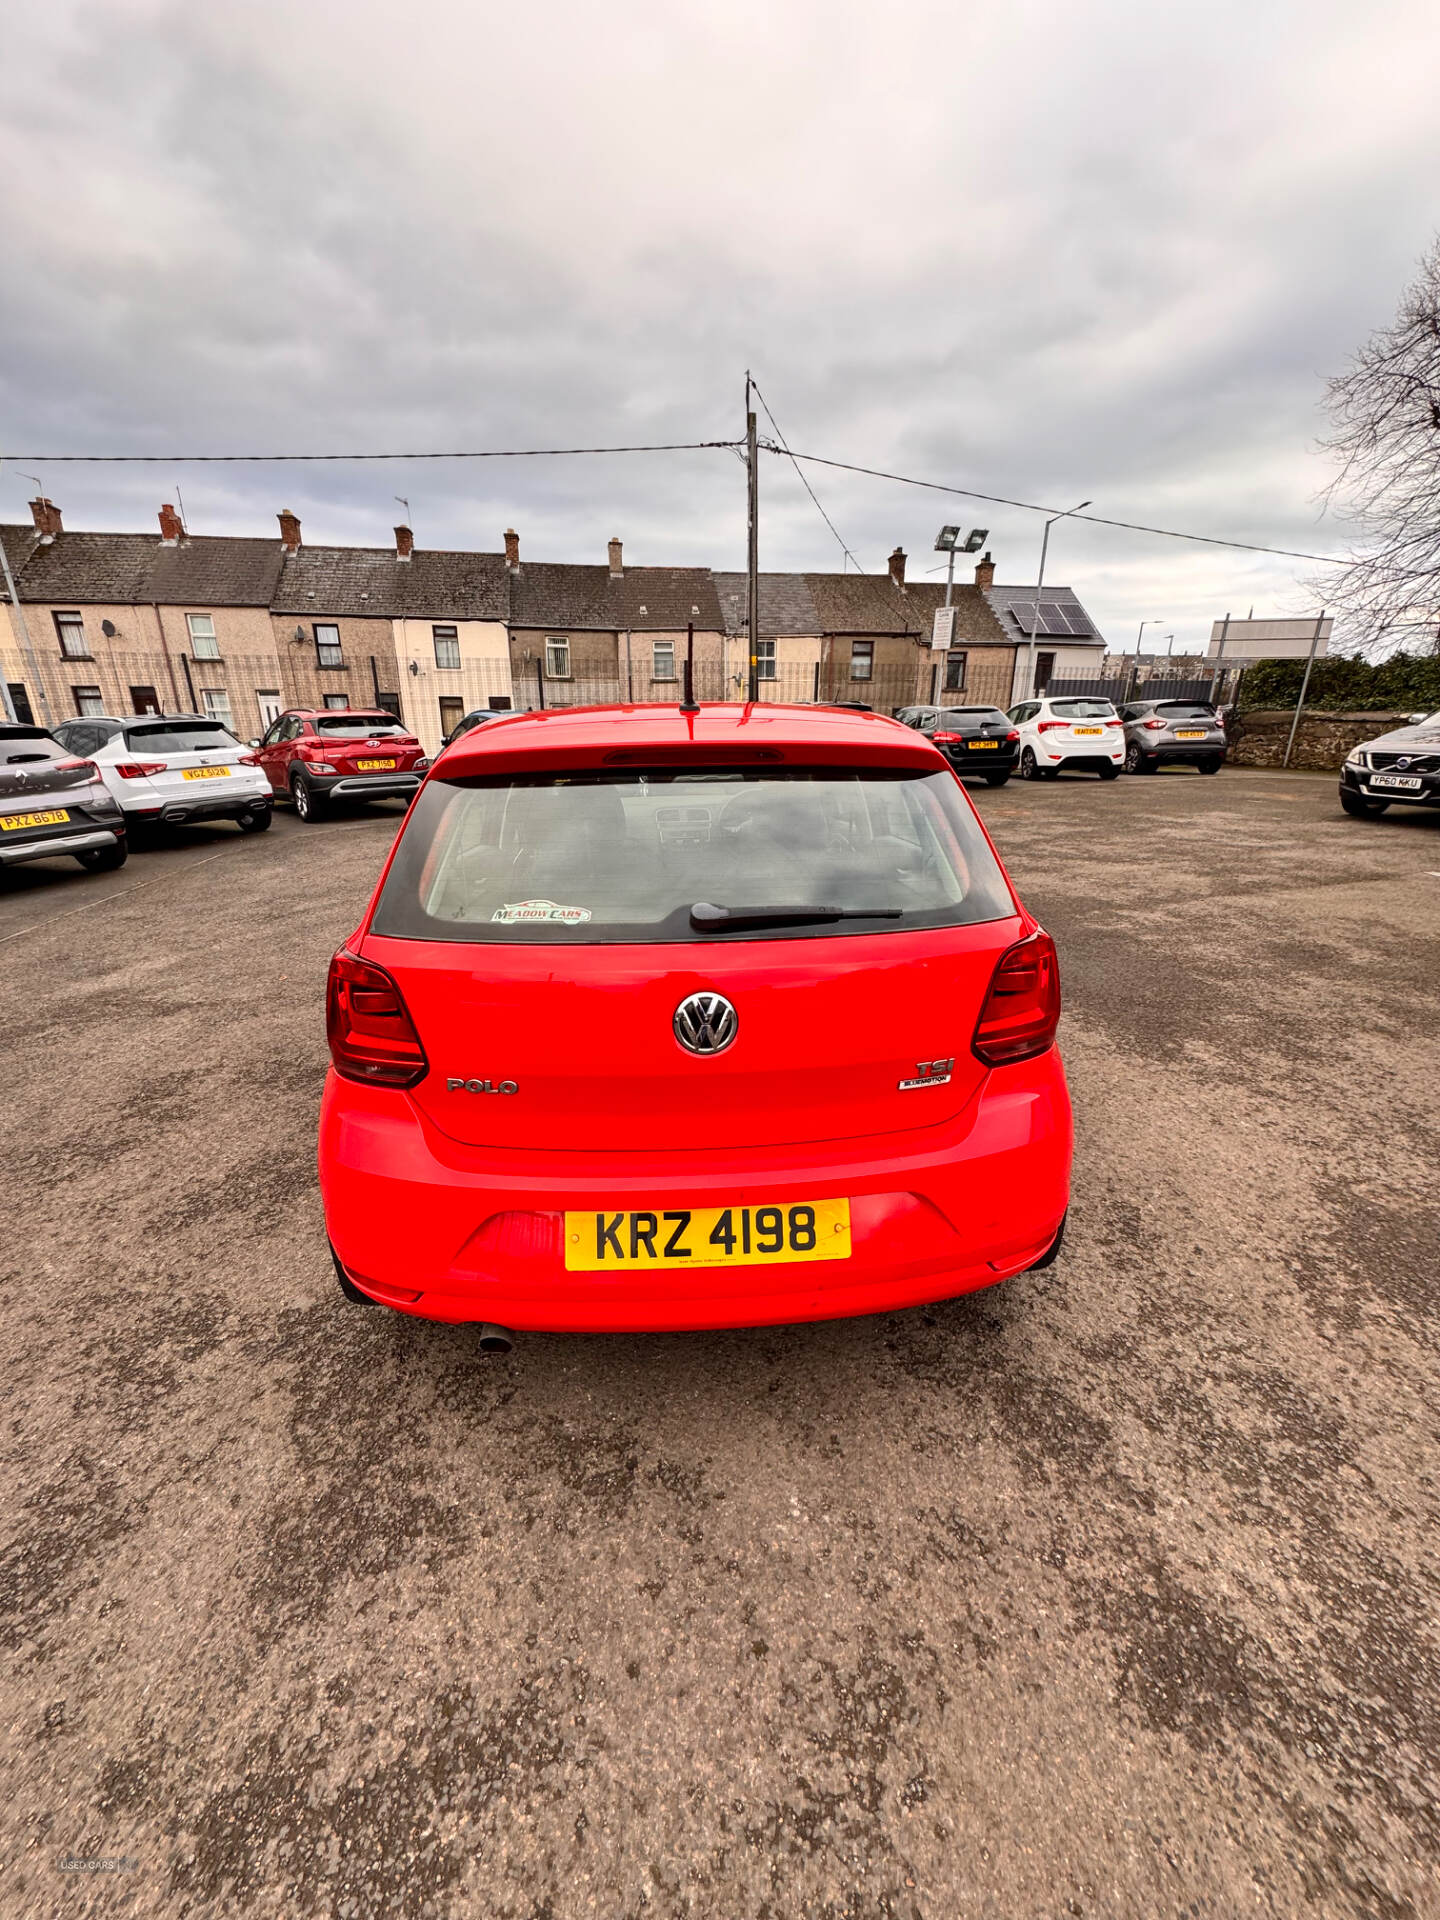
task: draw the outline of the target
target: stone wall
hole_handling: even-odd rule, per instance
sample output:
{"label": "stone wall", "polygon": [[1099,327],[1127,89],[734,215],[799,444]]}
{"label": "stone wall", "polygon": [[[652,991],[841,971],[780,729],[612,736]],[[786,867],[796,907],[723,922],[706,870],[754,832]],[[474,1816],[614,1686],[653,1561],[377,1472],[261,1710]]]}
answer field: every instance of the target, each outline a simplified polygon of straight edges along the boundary
{"label": "stone wall", "polygon": [[[1363,713],[1308,713],[1301,719],[1290,764],[1292,768],[1338,770],[1351,749],[1405,722],[1408,715],[1391,712]],[[1293,709],[1275,710],[1256,709],[1230,716],[1229,731],[1231,762],[1242,766],[1279,767],[1282,763],[1293,717]]]}

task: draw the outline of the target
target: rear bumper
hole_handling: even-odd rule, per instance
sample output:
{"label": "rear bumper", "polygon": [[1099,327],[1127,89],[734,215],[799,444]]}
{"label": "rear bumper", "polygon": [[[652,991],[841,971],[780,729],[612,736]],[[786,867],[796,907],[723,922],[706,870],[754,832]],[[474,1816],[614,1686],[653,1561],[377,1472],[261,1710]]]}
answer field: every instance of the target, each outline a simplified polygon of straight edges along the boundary
{"label": "rear bumper", "polygon": [[[356,1286],[403,1311],[446,1322],[493,1321],[515,1329],[566,1331],[677,1330],[780,1323],[871,1313],[946,1298],[994,1284],[1033,1265],[1053,1243],[1068,1206],[1072,1124],[1063,1067],[1054,1048],[1042,1059],[992,1071],[963,1115],[950,1124],[877,1138],[804,1147],[661,1154],[511,1152],[460,1146],[423,1121],[406,1095],[328,1078],[320,1125],[320,1174],[328,1231],[338,1257]],[[852,1255],[845,1261],[570,1274],[563,1264],[563,1212],[736,1205],[786,1205],[844,1195],[851,1201]]]}
{"label": "rear bumper", "polygon": [[398,773],[391,775],[357,775],[320,778],[307,774],[312,789],[322,795],[336,799],[410,796],[420,787],[424,774]]}
{"label": "rear bumper", "polygon": [[1000,772],[1013,773],[1018,765],[1018,752],[1007,749],[998,753],[982,752],[968,754],[961,751],[951,752],[947,750],[946,756],[954,770],[959,774],[986,775]]}
{"label": "rear bumper", "polygon": [[131,820],[149,823],[180,824],[201,819],[232,818],[269,811],[274,797],[267,784],[248,792],[231,792],[224,794],[197,793],[193,800],[187,796],[160,801],[155,795],[139,796],[131,805],[121,804]]}
{"label": "rear bumper", "polygon": [[48,833],[39,839],[15,841],[0,840],[0,865],[12,865],[34,860],[73,855],[83,851],[108,849],[125,842],[124,826],[118,823],[112,828],[99,828],[88,826]]}
{"label": "rear bumper", "polygon": [[1223,759],[1228,751],[1228,742],[1171,744],[1152,748],[1143,742],[1136,743],[1146,758],[1159,762],[1192,763],[1209,760],[1218,756]]}

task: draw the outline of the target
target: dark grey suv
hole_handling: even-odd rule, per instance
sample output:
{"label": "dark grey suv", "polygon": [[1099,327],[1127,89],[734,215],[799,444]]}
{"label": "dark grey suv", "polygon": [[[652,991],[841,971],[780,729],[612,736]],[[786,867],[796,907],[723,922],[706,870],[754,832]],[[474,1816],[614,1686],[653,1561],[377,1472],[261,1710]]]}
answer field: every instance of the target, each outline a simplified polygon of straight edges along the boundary
{"label": "dark grey suv", "polygon": [[1218,772],[1226,757],[1228,744],[1222,721],[1213,706],[1197,700],[1133,700],[1119,709],[1124,728],[1125,772],[1133,774],[1152,773],[1165,763],[1190,764],[1206,775]]}

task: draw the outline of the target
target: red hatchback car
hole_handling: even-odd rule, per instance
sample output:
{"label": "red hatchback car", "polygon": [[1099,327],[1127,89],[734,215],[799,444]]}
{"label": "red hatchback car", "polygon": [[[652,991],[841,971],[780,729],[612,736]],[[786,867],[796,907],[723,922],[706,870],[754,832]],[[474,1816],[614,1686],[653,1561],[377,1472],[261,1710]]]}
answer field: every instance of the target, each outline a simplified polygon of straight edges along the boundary
{"label": "red hatchback car", "polygon": [[277,795],[289,795],[301,819],[311,825],[324,818],[332,800],[411,797],[419,787],[429,763],[418,740],[397,717],[385,710],[293,709],[281,714],[254,746],[257,760]]}
{"label": "red hatchback car", "polygon": [[497,719],[444,751],[416,799],[361,924],[332,962],[328,989],[329,1073],[320,1123],[320,1171],[330,1241],[345,1294],[441,1321],[486,1323],[481,1344],[508,1347],[511,1329],[618,1330],[712,1328],[870,1313],[958,1295],[1047,1263],[1059,1248],[1068,1202],[1073,1122],[1055,1036],[1061,1001],[1054,945],[1020,904],[956,774],[924,736],[880,716],[768,704],[552,711]]}

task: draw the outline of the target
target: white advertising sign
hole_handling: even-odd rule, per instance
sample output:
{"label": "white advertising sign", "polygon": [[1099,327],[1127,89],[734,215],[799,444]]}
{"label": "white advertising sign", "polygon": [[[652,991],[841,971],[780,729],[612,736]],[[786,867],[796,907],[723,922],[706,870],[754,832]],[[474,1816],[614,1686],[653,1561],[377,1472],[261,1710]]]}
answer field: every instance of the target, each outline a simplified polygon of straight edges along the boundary
{"label": "white advertising sign", "polygon": [[931,644],[932,650],[947,650],[953,645],[956,608],[947,608],[942,607],[935,610]]}

